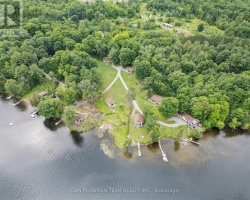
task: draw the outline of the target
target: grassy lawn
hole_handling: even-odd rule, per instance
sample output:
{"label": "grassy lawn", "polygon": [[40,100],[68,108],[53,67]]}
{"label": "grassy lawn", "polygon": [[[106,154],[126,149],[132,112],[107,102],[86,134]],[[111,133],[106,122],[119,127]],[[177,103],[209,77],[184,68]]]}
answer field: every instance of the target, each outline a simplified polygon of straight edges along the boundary
{"label": "grassy lawn", "polygon": [[[145,144],[149,144],[152,140],[150,136],[145,127],[144,125],[142,128],[138,128],[134,127],[134,124],[132,119],[130,123],[129,130],[130,138],[134,140],[136,142],[140,141],[140,143]],[[143,135],[143,139],[142,137]]]}
{"label": "grassy lawn", "polygon": [[145,107],[150,107],[155,114],[159,119],[160,120],[166,122],[166,118],[158,111],[158,106],[156,106],[152,103],[148,101],[147,96],[147,92],[144,90],[142,90],[140,85],[137,81],[135,75],[136,74],[128,74],[125,72],[121,72],[123,78],[129,88],[134,88],[136,92],[135,91],[136,95],[135,100],[136,100],[139,106],[142,110],[143,111]]}
{"label": "grassy lawn", "polygon": [[187,138],[189,133],[191,133],[195,130],[190,128],[189,128],[186,126],[181,126],[174,128],[161,126],[161,138],[172,138],[178,141],[181,138]]}
{"label": "grassy lawn", "polygon": [[25,99],[32,100],[34,95],[36,95],[41,92],[43,91],[47,91],[49,87],[53,85],[53,81],[46,79],[44,79],[43,83],[42,83],[38,85],[34,88],[33,87],[32,91],[24,96],[22,97]]}
{"label": "grassy lawn", "polygon": [[[124,144],[125,144],[127,140],[128,130],[128,126],[129,120],[130,110],[127,103],[126,96],[126,91],[119,78],[112,87],[105,93],[97,104],[98,109],[105,115],[104,121],[105,121],[111,125],[112,125],[112,129],[110,131],[111,133],[114,137],[115,143],[118,148],[124,148]],[[114,99],[116,103],[115,107],[111,108],[105,103],[105,99],[110,97]]]}
{"label": "grassy lawn", "polygon": [[106,65],[104,62],[99,60],[98,63],[98,72],[102,74],[103,80],[103,84],[101,88],[102,91],[106,89],[112,81],[113,81],[117,74],[117,72],[113,67],[112,69],[111,64]]}
{"label": "grassy lawn", "polygon": [[115,127],[112,127],[115,129],[111,130],[111,133],[114,137],[114,141],[117,147],[120,148],[124,148],[124,146],[127,140],[128,140],[127,136],[128,134],[127,130],[128,132],[128,128],[127,124],[119,126]]}
{"label": "grassy lawn", "polygon": [[167,124],[175,124],[177,122],[173,120],[169,120],[168,119]]}

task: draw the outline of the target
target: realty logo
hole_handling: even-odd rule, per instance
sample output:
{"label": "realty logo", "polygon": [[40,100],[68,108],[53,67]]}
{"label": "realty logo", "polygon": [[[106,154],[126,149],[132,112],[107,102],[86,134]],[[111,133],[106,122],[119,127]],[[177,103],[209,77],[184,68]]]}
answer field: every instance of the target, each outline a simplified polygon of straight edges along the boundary
{"label": "realty logo", "polygon": [[3,1],[5,0],[0,0],[0,34],[3,35],[7,35],[3,33],[4,29],[8,35],[9,34],[12,32],[10,30],[14,31],[13,33],[15,34],[17,30],[20,30],[22,22],[22,15],[21,10],[22,12],[22,6],[21,1],[16,0],[14,1],[9,0]]}

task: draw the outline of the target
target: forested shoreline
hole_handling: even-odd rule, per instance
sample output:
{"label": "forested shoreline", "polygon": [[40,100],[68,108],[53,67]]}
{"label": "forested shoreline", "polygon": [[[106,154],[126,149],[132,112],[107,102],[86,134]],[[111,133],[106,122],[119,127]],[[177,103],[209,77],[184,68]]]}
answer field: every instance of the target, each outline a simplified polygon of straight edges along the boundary
{"label": "forested shoreline", "polygon": [[[7,93],[21,99],[30,93],[35,86],[44,84],[45,79],[43,71],[53,78],[47,89],[50,95],[39,100],[34,94],[31,101],[41,109],[46,118],[59,117],[65,112],[70,113],[69,121],[74,118],[74,110],[71,105],[78,100],[90,100],[95,104],[101,97],[102,74],[97,71],[98,61],[108,55],[114,64],[119,64],[123,66],[133,66],[137,79],[149,96],[156,94],[166,97],[159,110],[166,117],[170,116],[177,111],[189,113],[201,121],[205,129],[214,128],[221,129],[225,127],[248,129],[250,124],[250,2],[242,0],[229,2],[225,0],[197,1],[148,1],[132,0],[127,3],[116,3],[97,1],[93,3],[84,3],[73,0],[63,0],[59,2],[55,0],[42,1],[32,0],[24,2],[24,22],[20,37],[0,38],[0,93]],[[172,23],[174,28],[170,30],[163,27],[163,23]],[[56,79],[64,82],[65,87],[58,87]],[[196,27],[190,31],[185,31],[185,26],[192,26]],[[208,32],[211,27],[216,28],[216,32]],[[200,20],[197,25],[193,25],[195,20]],[[143,4],[146,10],[141,9]]]}

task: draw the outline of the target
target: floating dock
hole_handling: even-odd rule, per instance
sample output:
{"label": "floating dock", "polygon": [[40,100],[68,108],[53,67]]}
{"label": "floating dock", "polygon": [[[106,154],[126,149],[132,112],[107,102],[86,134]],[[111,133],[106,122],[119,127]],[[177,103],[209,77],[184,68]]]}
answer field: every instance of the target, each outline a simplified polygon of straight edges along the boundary
{"label": "floating dock", "polygon": [[141,154],[140,143],[138,141],[137,147],[138,145],[138,155],[140,158]]}
{"label": "floating dock", "polygon": [[161,146],[160,140],[158,141],[160,149],[162,153],[162,157],[164,162],[168,162],[167,156],[166,155],[163,150]]}
{"label": "floating dock", "polygon": [[11,105],[14,107],[23,101],[24,100],[20,100],[20,101],[14,104]]}
{"label": "floating dock", "polygon": [[30,113],[30,117],[34,118],[36,115],[38,111],[36,110],[35,110]]}

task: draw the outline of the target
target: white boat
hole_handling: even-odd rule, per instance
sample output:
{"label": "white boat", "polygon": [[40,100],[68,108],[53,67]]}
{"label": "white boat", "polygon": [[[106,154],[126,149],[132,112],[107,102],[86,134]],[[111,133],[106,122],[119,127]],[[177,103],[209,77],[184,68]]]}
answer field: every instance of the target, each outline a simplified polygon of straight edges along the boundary
{"label": "white boat", "polygon": [[38,111],[36,110],[35,110],[30,113],[30,117],[34,118],[36,115]]}
{"label": "white boat", "polygon": [[13,126],[15,124],[12,122],[8,124],[11,126]]}
{"label": "white boat", "polygon": [[163,156],[163,160],[164,162],[168,162],[168,160],[166,156]]}
{"label": "white boat", "polygon": [[34,118],[36,115],[37,114],[30,114],[30,117]]}

